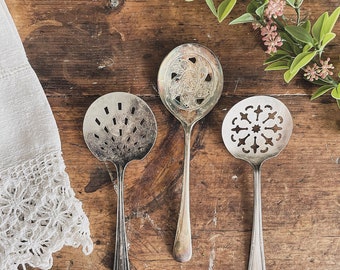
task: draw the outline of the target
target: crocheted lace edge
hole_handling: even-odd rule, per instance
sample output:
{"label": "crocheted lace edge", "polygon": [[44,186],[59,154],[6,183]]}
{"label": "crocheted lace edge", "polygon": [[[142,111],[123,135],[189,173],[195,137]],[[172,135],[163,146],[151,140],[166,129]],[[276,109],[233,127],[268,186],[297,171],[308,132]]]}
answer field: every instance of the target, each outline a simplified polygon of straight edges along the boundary
{"label": "crocheted lace edge", "polygon": [[[69,177],[65,170],[65,166],[61,151],[55,151],[34,158],[23,163],[0,171],[0,269],[17,270],[20,264],[24,270],[26,264],[44,270],[50,269],[53,264],[53,254],[66,246],[78,247],[82,245],[82,250],[85,255],[89,255],[93,250],[93,243],[90,237],[89,221],[82,208],[82,203],[76,198],[73,190],[70,185]],[[33,234],[38,231],[42,235],[33,239]]]}

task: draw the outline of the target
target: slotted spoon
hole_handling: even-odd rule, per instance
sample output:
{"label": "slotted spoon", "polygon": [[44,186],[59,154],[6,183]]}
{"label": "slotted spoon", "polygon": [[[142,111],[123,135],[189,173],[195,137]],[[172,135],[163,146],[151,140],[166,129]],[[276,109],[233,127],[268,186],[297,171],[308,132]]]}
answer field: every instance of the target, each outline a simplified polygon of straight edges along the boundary
{"label": "slotted spoon", "polygon": [[229,152],[235,157],[246,161],[253,167],[254,173],[254,206],[252,236],[248,266],[248,270],[266,270],[265,263],[262,224],[261,195],[261,167],[263,162],[269,158],[277,156],[287,144],[290,138],[293,127],[293,123],[291,115],[286,106],[280,101],[272,97],[264,96],[255,96],[243,100],[232,107],[225,117],[222,126],[222,135],[224,143]]}
{"label": "slotted spoon", "polygon": [[117,209],[116,240],[113,270],[130,270],[129,264],[124,209],[124,174],[126,166],[130,161],[143,159],[154,145],[157,133],[157,126],[155,117],[149,106],[140,98],[134,95],[123,92],[113,92],[100,97],[91,104],[86,113],[83,124],[83,133],[85,141],[89,149],[96,158],[104,162],[110,161],[115,165],[117,173]]}
{"label": "slotted spoon", "polygon": [[182,192],[181,203],[177,228],[173,251],[174,257],[177,261],[184,262],[190,260],[192,253],[190,218],[189,181],[190,159],[190,139],[192,129],[195,123],[209,113],[215,105],[221,96],[223,85],[223,72],[219,61],[212,51],[201,45],[188,43],[179,46],[172,50],[164,59],[160,67],[158,75],[158,87],[160,98],[165,106],[181,123],[184,129],[185,137],[185,147],[184,168]]}

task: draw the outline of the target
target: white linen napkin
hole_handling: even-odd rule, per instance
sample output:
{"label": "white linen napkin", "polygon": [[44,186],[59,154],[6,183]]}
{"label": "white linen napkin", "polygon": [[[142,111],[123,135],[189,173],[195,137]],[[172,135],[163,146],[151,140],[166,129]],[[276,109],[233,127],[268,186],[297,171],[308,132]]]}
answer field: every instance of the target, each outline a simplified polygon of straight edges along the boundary
{"label": "white linen napkin", "polygon": [[83,211],[81,202],[76,198],[67,174],[61,152],[61,145],[57,126],[50,107],[41,85],[34,71],[28,61],[21,41],[11,16],[4,0],[0,0],[0,269],[16,270],[20,264],[25,270],[25,264],[42,269],[51,269],[53,262],[52,253],[58,251],[65,245],[76,247],[82,245],[84,254],[92,253],[93,245],[90,235],[88,218]]}

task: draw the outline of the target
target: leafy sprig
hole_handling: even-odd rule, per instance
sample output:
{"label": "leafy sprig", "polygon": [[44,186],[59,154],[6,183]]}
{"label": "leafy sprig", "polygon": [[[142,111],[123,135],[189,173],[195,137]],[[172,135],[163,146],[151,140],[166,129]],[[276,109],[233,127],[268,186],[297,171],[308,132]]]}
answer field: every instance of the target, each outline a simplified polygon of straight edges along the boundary
{"label": "leafy sprig", "polygon": [[[340,7],[336,8],[331,14],[325,12],[316,20],[314,24],[307,18],[301,18],[301,7],[304,0],[251,0],[247,6],[246,12],[242,15],[229,23],[231,24],[252,23],[255,29],[260,29],[263,41],[267,48],[268,57],[264,63],[266,66],[265,70],[270,71],[285,70],[283,77],[286,83],[291,82],[296,75],[301,72],[306,80],[318,86],[318,89],[311,95],[311,101],[329,92],[336,101],[340,109],[340,73],[334,78],[332,78],[334,66],[329,63],[330,59],[325,60],[322,58],[326,47],[337,35],[332,32],[340,14]],[[221,23],[230,13],[238,0],[223,0],[216,9],[213,0],[206,0],[206,4]],[[295,12],[296,18],[292,24],[292,20],[286,17],[283,11],[287,7],[292,8]]]}

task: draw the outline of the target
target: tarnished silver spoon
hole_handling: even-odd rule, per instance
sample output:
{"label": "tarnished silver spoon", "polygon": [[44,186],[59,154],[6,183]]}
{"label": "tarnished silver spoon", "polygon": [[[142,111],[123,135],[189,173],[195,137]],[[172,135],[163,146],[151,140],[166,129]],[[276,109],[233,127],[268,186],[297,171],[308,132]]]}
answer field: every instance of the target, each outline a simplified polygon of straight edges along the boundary
{"label": "tarnished silver spoon", "polygon": [[88,147],[95,157],[104,162],[110,161],[115,165],[117,173],[117,213],[116,236],[114,263],[113,270],[129,270],[128,249],[125,224],[124,205],[124,174],[126,166],[130,161],[143,159],[148,153],[155,143],[157,132],[157,126],[155,117],[149,106],[140,98],[134,95],[123,92],[113,92],[100,97],[91,104],[86,113],[83,124],[83,136]]}
{"label": "tarnished silver spoon", "polygon": [[215,55],[208,49],[202,45],[189,43],[181,45],[172,50],[165,58],[160,67],[158,75],[158,87],[160,98],[165,106],[181,123],[184,129],[185,137],[185,147],[184,168],[182,192],[181,203],[176,235],[173,250],[174,257],[177,261],[184,262],[190,260],[192,253],[190,218],[189,181],[190,159],[190,139],[192,129],[195,123],[209,113],[218,101],[222,92],[223,84],[223,73],[220,63]]}
{"label": "tarnished silver spoon", "polygon": [[248,266],[248,270],[266,270],[262,229],[261,190],[261,167],[263,162],[269,158],[277,156],[287,144],[290,138],[293,127],[293,123],[291,115],[286,106],[280,101],[272,97],[264,96],[255,96],[242,100],[231,108],[225,117],[222,126],[222,135],[224,143],[229,152],[235,157],[246,161],[254,168],[254,206],[252,236]]}

